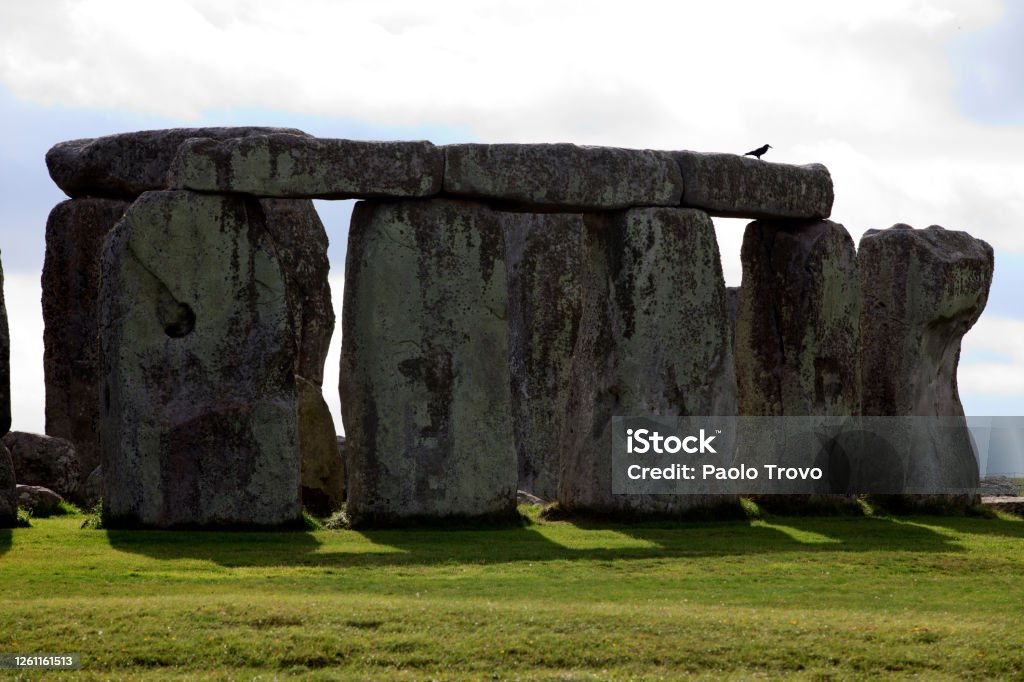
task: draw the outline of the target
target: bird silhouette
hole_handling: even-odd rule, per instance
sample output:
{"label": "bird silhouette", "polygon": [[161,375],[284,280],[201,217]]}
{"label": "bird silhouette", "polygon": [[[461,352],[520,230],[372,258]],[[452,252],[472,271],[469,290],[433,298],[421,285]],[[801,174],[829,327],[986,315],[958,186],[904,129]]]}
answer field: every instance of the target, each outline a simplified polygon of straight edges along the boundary
{"label": "bird silhouette", "polygon": [[772,148],[770,144],[766,144],[756,149],[748,152],[744,156],[750,155],[755,157],[760,160],[761,156],[766,153],[769,148]]}

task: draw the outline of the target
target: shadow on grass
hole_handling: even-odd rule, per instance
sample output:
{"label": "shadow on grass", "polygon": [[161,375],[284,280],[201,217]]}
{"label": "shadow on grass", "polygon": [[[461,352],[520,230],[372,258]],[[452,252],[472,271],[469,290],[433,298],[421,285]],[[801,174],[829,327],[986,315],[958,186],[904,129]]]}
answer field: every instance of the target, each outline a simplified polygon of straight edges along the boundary
{"label": "shadow on grass", "polygon": [[[771,517],[761,522],[734,521],[689,523],[655,522],[639,525],[561,523],[509,528],[448,530],[435,528],[393,529],[330,532],[314,535],[307,532],[215,532],[107,530],[107,536],[112,548],[160,559],[192,558],[210,561],[226,567],[256,566],[365,567],[462,563],[489,564],[576,560],[608,561],[744,555],[793,552],[855,552],[894,551],[920,553],[965,551],[956,538],[907,520],[874,517],[856,518]],[[1001,521],[964,519],[962,528],[955,519],[941,519],[934,524],[967,532],[986,532],[985,525],[1011,525]]]}
{"label": "shadow on grass", "polygon": [[997,536],[1024,540],[1024,521],[1009,521],[966,516],[958,517],[951,517],[938,516],[934,517],[914,517],[914,522],[929,526],[935,526],[959,533],[968,533],[982,535]]}
{"label": "shadow on grass", "polygon": [[8,551],[12,544],[12,531],[8,529],[0,529],[0,555],[2,555]]}

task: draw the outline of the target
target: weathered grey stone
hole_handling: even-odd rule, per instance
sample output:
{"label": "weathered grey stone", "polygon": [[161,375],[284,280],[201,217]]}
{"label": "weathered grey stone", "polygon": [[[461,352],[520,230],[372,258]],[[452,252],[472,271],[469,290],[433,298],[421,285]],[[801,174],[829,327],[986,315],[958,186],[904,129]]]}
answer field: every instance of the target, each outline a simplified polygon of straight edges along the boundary
{"label": "weathered grey stone", "polygon": [[7,528],[15,525],[17,517],[17,503],[15,475],[11,455],[5,446],[0,442],[0,528]]}
{"label": "weathered grey stone", "polygon": [[743,271],[742,294],[737,308],[735,354],[740,414],[761,416],[804,415],[846,416],[860,414],[860,380],[857,346],[861,296],[854,243],[843,226],[830,221],[790,222],[756,221],[747,226],[741,253]]}
{"label": "weathered grey stone", "polygon": [[[87,476],[99,463],[99,429],[103,376],[100,368],[98,326],[102,247],[105,237],[130,205],[127,201],[97,198],[84,198],[61,202],[50,212],[46,229],[46,250],[42,278],[42,293],[46,430],[48,435],[72,441],[78,456],[80,476]],[[58,489],[60,493],[80,502],[69,489]]]}
{"label": "weathered grey stone", "polygon": [[[901,223],[886,230],[868,230],[859,244],[859,259],[864,301],[860,322],[863,399],[864,415],[907,415],[963,418],[964,413],[958,394],[956,377],[962,338],[980,316],[987,301],[994,268],[993,250],[987,243],[964,232],[946,230],[936,225],[919,231]],[[930,440],[917,436],[907,464],[906,492],[957,494],[978,489],[978,466],[964,425],[956,439],[949,428],[936,429]]]}
{"label": "weathered grey stone", "polygon": [[207,127],[152,130],[118,134],[96,138],[74,140],[58,143],[47,152],[46,161],[51,178],[68,196],[76,197],[88,195],[126,198],[131,199],[146,191],[167,188],[167,173],[180,145],[189,138],[208,138],[215,139],[236,138],[273,133],[285,133],[291,135],[306,135],[302,131],[285,128],[247,127]]}
{"label": "weathered grey stone", "polygon": [[54,490],[63,497],[70,498],[74,496],[81,479],[79,458],[73,444],[67,440],[31,433],[13,431],[3,437],[3,442],[11,454],[18,484],[22,485],[41,486]]}
{"label": "weathered grey stone", "polygon": [[4,281],[2,264],[0,264],[0,435],[5,434],[9,431],[11,424],[10,363],[10,342],[7,315],[3,292],[3,285]]}
{"label": "weathered grey stone", "polygon": [[43,486],[17,484],[16,489],[17,506],[30,511],[35,515],[45,515],[57,509],[64,500],[57,492]]}
{"label": "weathered grey stone", "polygon": [[693,495],[612,495],[611,428],[612,416],[679,415],[731,415],[736,413],[735,378],[729,336],[725,287],[713,224],[705,213],[688,209],[648,208],[603,215],[588,215],[582,250],[584,261],[582,282],[583,308],[561,441],[562,463],[557,499],[564,509],[589,512],[672,513],[720,501],[720,497]]}
{"label": "weathered grey stone", "polygon": [[684,187],[682,205],[704,210],[712,215],[732,217],[794,219],[816,219],[829,217],[834,199],[832,180],[827,168],[821,164],[795,165],[773,163],[731,154],[679,151],[671,153],[679,165]]}
{"label": "weathered grey stone", "polygon": [[522,205],[588,209],[612,209],[636,206],[677,206],[680,201],[682,185],[677,165],[666,152],[602,147],[591,147],[560,143],[556,144],[458,144],[445,147],[444,193],[448,194],[493,199]]}
{"label": "weathered grey stone", "polygon": [[268,197],[343,199],[348,198],[424,197],[436,194],[441,190],[444,160],[441,149],[426,141],[404,141],[390,142],[316,138],[281,133],[232,140],[214,139],[193,139],[182,145],[168,175],[171,186],[205,191],[238,192]]}
{"label": "weathered grey stone", "polygon": [[100,334],[106,380],[102,426],[104,498],[108,522],[134,522],[166,527],[181,524],[243,524],[274,525],[297,520],[300,514],[300,468],[298,452],[295,374],[297,351],[287,298],[287,281],[258,200],[168,191],[146,193],[135,202],[107,238],[103,258]]}
{"label": "weathered grey stone", "polygon": [[730,343],[733,349],[735,357],[735,346],[736,324],[740,298],[742,293],[741,287],[726,287],[727,312],[730,332]]}
{"label": "weathered grey stone", "polygon": [[581,214],[502,213],[507,256],[509,299],[509,335],[513,421],[519,465],[519,489],[550,500],[556,497],[560,463],[559,439],[563,424],[570,372],[581,312],[580,270],[582,263],[581,247],[584,225]]}
{"label": "weathered grey stone", "polygon": [[344,496],[345,478],[344,463],[339,452],[335,428],[332,416],[322,394],[321,386],[296,375],[298,402],[298,438],[301,462],[302,505],[310,512],[319,516],[328,516],[340,507]]}
{"label": "weathered grey stone", "polygon": [[260,203],[265,219],[265,225],[277,249],[277,256],[285,274],[289,306],[299,354],[297,374],[313,382],[318,386],[322,385],[325,360],[336,323],[329,281],[328,236],[311,200],[261,199]]}
{"label": "weathered grey stone", "polygon": [[508,366],[507,297],[504,242],[499,218],[484,206],[463,200],[360,202],[353,211],[347,255],[340,394],[347,441],[348,512],[354,525],[416,517],[442,518],[515,514],[517,469],[511,418]]}
{"label": "weathered grey stone", "polygon": [[979,492],[982,496],[1001,497],[1017,497],[1021,495],[1021,490],[1019,485],[1010,478],[1006,476],[986,476],[980,479]]}
{"label": "weathered grey stone", "polygon": [[79,488],[76,495],[78,502],[83,508],[90,509],[96,505],[102,498],[103,494],[103,481],[102,466],[97,466],[89,475],[84,482]]}

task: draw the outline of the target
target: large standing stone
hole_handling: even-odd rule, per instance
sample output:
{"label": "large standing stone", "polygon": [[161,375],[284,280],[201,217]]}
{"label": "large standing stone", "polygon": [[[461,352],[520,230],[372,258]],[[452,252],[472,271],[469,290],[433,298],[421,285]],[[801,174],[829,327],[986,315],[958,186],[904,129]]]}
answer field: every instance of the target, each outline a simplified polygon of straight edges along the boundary
{"label": "large standing stone", "polygon": [[732,217],[792,219],[811,219],[826,218],[830,215],[834,197],[833,185],[828,169],[821,164],[795,165],[773,163],[731,154],[680,151],[671,153],[679,165],[684,187],[682,205],[704,210],[712,215]]}
{"label": "large standing stone", "polygon": [[829,221],[795,223],[791,222],[756,221],[747,226],[741,253],[743,272],[742,293],[739,297],[736,322],[736,365],[740,414],[761,416],[802,415],[846,416],[859,414],[860,390],[857,346],[861,296],[854,243],[843,226]]}
{"label": "large standing stone", "polygon": [[607,216],[588,215],[583,242],[583,309],[573,365],[570,392],[561,442],[563,454],[558,500],[565,509],[595,512],[673,513],[722,499],[696,495],[612,495],[611,438],[612,416],[733,415],[736,409],[735,377],[730,346],[725,286],[713,224],[704,212],[686,209],[649,208],[635,209]]}
{"label": "large standing stone", "polygon": [[206,191],[239,192],[268,197],[343,199],[347,198],[422,197],[436,194],[441,190],[444,159],[441,149],[426,141],[392,142],[313,138],[301,135],[278,133],[264,136],[225,140],[217,139],[194,139],[183,145],[171,168],[169,179],[171,186]]}
{"label": "large standing stone", "polygon": [[108,237],[103,256],[104,277],[101,292],[100,338],[106,379],[102,428],[105,513],[111,522],[138,522],[160,526],[184,524],[245,524],[274,525],[297,520],[301,511],[295,377],[297,350],[288,303],[287,281],[258,200],[170,191],[146,193],[135,202]]}
{"label": "large standing stone", "polygon": [[14,431],[3,437],[3,442],[11,454],[16,474],[17,483],[21,485],[42,486],[53,490],[62,497],[70,499],[74,497],[82,479],[79,459],[73,444],[67,440],[30,433]]}
{"label": "large standing stone", "polygon": [[[868,230],[860,241],[859,256],[864,302],[860,323],[864,415],[910,415],[954,418],[960,423],[964,414],[957,390],[957,372],[962,336],[975,324],[986,304],[995,266],[992,246],[963,232],[946,230],[936,225],[919,231],[901,223],[887,230]],[[914,447],[907,465],[906,492],[961,492],[978,488],[978,466],[963,426],[957,438],[951,438],[949,429],[936,430],[927,444]]]}
{"label": "large standing stone", "polygon": [[560,144],[458,144],[445,147],[444,193],[449,194],[494,199],[521,205],[589,209],[612,209],[636,206],[678,206],[681,197],[682,183],[677,165],[666,152]]}
{"label": "large standing stone", "polygon": [[584,226],[583,216],[579,214],[502,213],[507,254],[509,298],[510,361],[513,419],[519,467],[519,489],[549,501],[556,498],[560,463],[559,437],[563,426],[571,367],[581,311],[581,249]]}
{"label": "large standing stone", "polygon": [[[99,436],[103,376],[100,367],[98,326],[102,247],[106,236],[130,205],[127,201],[96,198],[83,198],[62,202],[51,211],[46,228],[46,250],[42,278],[42,293],[46,430],[48,435],[72,441],[78,456],[80,476],[87,476],[100,463]],[[67,497],[71,491],[57,490]]]}
{"label": "large standing stone", "polygon": [[345,483],[344,463],[337,444],[337,436],[332,416],[322,394],[320,386],[297,375],[296,379],[298,399],[298,438],[301,461],[302,504],[309,511],[320,516],[327,516],[339,508],[344,500]]}
{"label": "large standing stone", "polygon": [[260,203],[265,219],[265,225],[277,249],[278,258],[285,275],[288,295],[288,302],[299,355],[296,373],[319,386],[322,385],[325,360],[336,323],[329,281],[328,238],[324,227],[311,201],[303,200],[261,199]]}
{"label": "large standing stone", "polygon": [[347,257],[340,392],[347,442],[348,512],[354,524],[390,521],[410,517],[471,517],[515,514],[517,469],[511,418],[508,365],[507,297],[504,241],[498,216],[478,203],[447,200],[358,203],[353,211]]}
{"label": "large standing stone", "polygon": [[10,430],[11,422],[10,365],[10,344],[8,323],[3,291],[3,271],[2,264],[0,264],[0,435],[6,434]]}
{"label": "large standing stone", "polygon": [[47,152],[46,161],[51,178],[68,196],[77,197],[88,195],[133,198],[145,191],[167,188],[168,170],[181,144],[191,138],[225,139],[279,133],[294,135],[306,135],[301,131],[292,129],[257,127],[207,127],[152,130],[118,134],[96,138],[74,140],[58,143]]}
{"label": "large standing stone", "polygon": [[17,500],[15,474],[10,453],[4,445],[0,442],[0,529],[15,526],[17,514]]}

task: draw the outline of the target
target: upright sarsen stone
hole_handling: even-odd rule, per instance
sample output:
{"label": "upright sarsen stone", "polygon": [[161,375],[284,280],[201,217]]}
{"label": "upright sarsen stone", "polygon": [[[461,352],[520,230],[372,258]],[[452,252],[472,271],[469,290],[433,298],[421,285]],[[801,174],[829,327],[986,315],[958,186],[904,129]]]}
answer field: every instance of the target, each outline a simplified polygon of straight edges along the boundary
{"label": "upright sarsen stone", "polygon": [[100,335],[105,377],[102,430],[105,514],[110,522],[131,522],[158,526],[240,524],[273,525],[296,521],[301,513],[295,377],[297,354],[287,295],[287,281],[258,200],[174,191],[148,192],[135,201],[109,236],[104,248],[100,311]]}
{"label": "upright sarsen stone", "polygon": [[[966,432],[956,378],[962,338],[980,316],[986,304],[994,270],[994,254],[990,245],[963,232],[946,230],[936,225],[919,231],[901,223],[886,230],[868,230],[860,241],[859,254],[864,303],[860,321],[864,415],[942,417],[941,428],[915,427],[915,443],[907,463],[906,492],[937,493],[963,493],[978,488],[978,465]],[[949,428],[950,424],[961,424],[960,428]]]}
{"label": "upright sarsen stone", "polygon": [[42,277],[42,293],[46,434],[73,442],[79,461],[80,485],[100,463],[99,424],[101,409],[103,375],[100,365],[100,347],[98,328],[102,246],[107,235],[129,206],[128,201],[97,198],[83,198],[61,202],[50,212],[46,228],[46,249]]}
{"label": "upright sarsen stone", "polygon": [[6,308],[3,291],[3,271],[2,264],[0,264],[0,437],[10,431],[11,421],[10,367],[10,340]]}
{"label": "upright sarsen stone", "polygon": [[11,454],[4,445],[0,442],[0,528],[14,527],[17,520],[17,494],[15,476]]}
{"label": "upright sarsen stone", "polygon": [[501,213],[506,245],[509,294],[510,363],[513,418],[519,466],[519,489],[548,501],[556,498],[560,463],[559,439],[563,427],[572,361],[580,320],[582,295],[580,278],[583,259],[581,251],[584,227],[583,215],[577,214]]}
{"label": "upright sarsen stone", "polygon": [[475,517],[514,514],[517,472],[509,394],[507,302],[505,250],[500,223],[495,213],[478,203],[451,200],[360,202],[353,211],[347,255],[340,394],[346,436],[349,516],[354,524],[396,521],[403,518]]}
{"label": "upright sarsen stone", "polygon": [[755,221],[746,228],[741,254],[743,280],[737,308],[735,353],[740,414],[758,416],[804,415],[843,416],[860,414],[860,372],[857,353],[861,293],[854,242],[843,226],[829,221]]}
{"label": "upright sarsen stone", "polygon": [[562,462],[557,501],[566,509],[593,512],[674,513],[721,499],[697,495],[612,495],[611,438],[612,416],[733,415],[737,406],[725,286],[713,223],[704,212],[686,209],[650,208],[630,210],[606,216],[588,215],[583,239],[582,314],[572,369],[570,391],[561,441]]}

